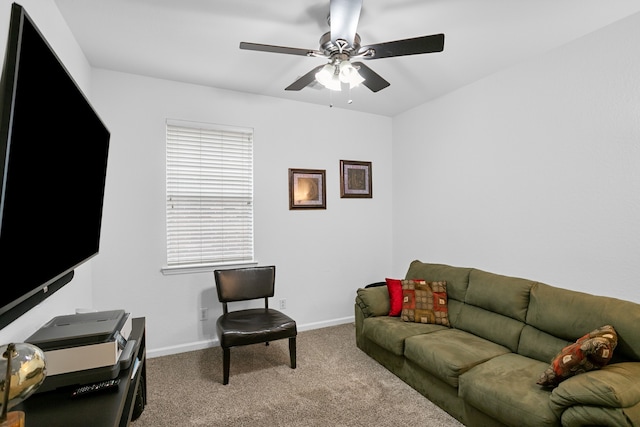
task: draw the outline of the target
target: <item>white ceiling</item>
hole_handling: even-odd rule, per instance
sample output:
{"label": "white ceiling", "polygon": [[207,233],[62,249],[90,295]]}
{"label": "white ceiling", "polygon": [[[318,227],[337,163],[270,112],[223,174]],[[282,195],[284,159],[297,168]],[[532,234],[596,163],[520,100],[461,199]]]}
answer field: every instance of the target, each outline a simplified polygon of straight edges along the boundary
{"label": "white ceiling", "polygon": [[298,92],[283,89],[315,67],[324,63],[324,59],[238,49],[240,41],[316,50],[320,36],[328,30],[329,0],[54,0],[92,66],[135,74],[324,105],[328,105],[389,116],[393,116],[500,70],[557,47],[632,14],[640,12],[639,0],[364,0],[357,31],[364,45],[439,33],[445,33],[444,52],[366,61],[367,65],[392,84],[375,94],[363,86],[351,91],[352,104],[347,104],[348,92],[331,92],[313,85]]}

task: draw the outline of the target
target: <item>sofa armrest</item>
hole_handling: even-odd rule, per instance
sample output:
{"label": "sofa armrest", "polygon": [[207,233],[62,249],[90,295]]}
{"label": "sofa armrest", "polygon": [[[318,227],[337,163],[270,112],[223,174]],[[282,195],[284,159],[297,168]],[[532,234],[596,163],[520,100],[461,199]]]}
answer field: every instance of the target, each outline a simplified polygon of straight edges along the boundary
{"label": "sofa armrest", "polygon": [[390,309],[389,294],[386,286],[376,286],[378,287],[362,288],[357,290],[356,303],[360,308],[365,318],[367,317],[388,315]]}
{"label": "sofa armrest", "polygon": [[[550,404],[553,411],[560,417],[567,408],[583,406],[586,411],[589,407],[600,408],[628,408],[637,407],[640,402],[640,362],[623,362],[609,365],[601,369],[580,374],[561,382],[552,392],[550,398]],[[634,420],[631,425],[640,425],[640,420]],[[635,413],[636,411],[628,411]]]}
{"label": "sofa armrest", "polygon": [[572,406],[564,411],[561,418],[561,423],[563,427],[582,427],[589,426],[612,427],[638,427],[637,416],[636,421],[632,421],[633,418],[628,416],[628,412],[637,412],[637,408],[611,408],[587,406]]}

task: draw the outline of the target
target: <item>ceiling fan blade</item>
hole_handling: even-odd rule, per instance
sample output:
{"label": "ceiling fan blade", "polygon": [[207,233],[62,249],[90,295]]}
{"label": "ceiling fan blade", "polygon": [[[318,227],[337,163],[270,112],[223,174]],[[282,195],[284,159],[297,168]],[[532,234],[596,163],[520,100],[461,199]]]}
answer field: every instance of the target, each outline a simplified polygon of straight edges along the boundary
{"label": "ceiling fan blade", "polygon": [[386,80],[376,73],[370,68],[364,64],[360,62],[353,62],[352,65],[357,68],[360,75],[365,79],[362,83],[372,91],[377,92],[391,85]]}
{"label": "ceiling fan blade", "polygon": [[240,49],[249,50],[268,52],[304,56],[324,56],[323,53],[315,50],[286,47],[270,45],[254,43],[240,42]]}
{"label": "ceiling fan blade", "polygon": [[330,19],[331,41],[335,44],[338,39],[344,40],[351,46],[353,46],[355,36],[359,20],[363,0],[330,0]]}
{"label": "ceiling fan blade", "polygon": [[436,34],[432,35],[419,37],[369,45],[361,48],[359,53],[363,53],[371,48],[374,52],[372,56],[364,56],[363,59],[377,59],[391,57],[438,52],[444,51],[444,34]]}
{"label": "ceiling fan blade", "polygon": [[320,69],[324,67],[324,64],[313,69],[309,72],[304,75],[287,87],[286,86],[285,90],[289,90],[298,91],[304,88],[310,84],[315,80],[315,75]]}

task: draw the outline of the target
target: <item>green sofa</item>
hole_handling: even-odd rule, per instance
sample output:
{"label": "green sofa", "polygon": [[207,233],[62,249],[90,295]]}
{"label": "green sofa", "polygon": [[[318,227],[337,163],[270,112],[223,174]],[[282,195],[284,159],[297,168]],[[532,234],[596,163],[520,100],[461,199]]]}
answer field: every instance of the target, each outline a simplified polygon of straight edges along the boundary
{"label": "green sofa", "polygon": [[[358,288],[355,303],[356,342],[358,347],[419,392],[467,426],[578,426],[593,425],[616,426],[640,426],[640,305],[632,302],[562,289],[527,279],[503,276],[475,269],[412,261],[405,278],[447,282],[448,314],[451,326],[405,322],[399,317],[389,317],[389,294],[386,286]],[[587,333],[604,325],[613,325],[619,338],[612,359],[604,368],[579,374],[563,381],[555,388],[543,387],[535,383],[559,351]]]}

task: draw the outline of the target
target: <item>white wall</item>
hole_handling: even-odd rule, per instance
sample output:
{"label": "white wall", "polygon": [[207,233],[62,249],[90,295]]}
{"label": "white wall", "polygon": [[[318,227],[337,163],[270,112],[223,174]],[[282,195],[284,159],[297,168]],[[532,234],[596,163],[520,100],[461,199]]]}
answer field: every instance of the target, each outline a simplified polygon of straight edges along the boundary
{"label": "white wall", "polygon": [[[639,213],[640,161],[640,60],[633,45],[640,37],[640,15],[630,18],[531,61],[488,78],[392,119],[388,118],[100,70],[91,70],[52,0],[25,0],[21,1],[79,83],[112,133],[101,255],[76,271],[76,278],[54,296],[0,332],[0,343],[23,340],[49,318],[81,308],[109,309],[121,307],[147,319],[149,352],[151,356],[203,347],[214,342],[214,318],[220,313],[211,273],[165,276],[159,272],[164,263],[164,120],[170,118],[252,127],[255,131],[255,209],[256,255],[260,263],[278,265],[276,300],[286,298],[289,312],[304,330],[351,320],[355,288],[388,276],[403,276],[411,259],[477,267],[493,272],[525,277],[560,286],[640,301],[635,279],[639,274],[640,236]],[[288,211],[287,168],[327,169],[327,211]],[[372,160],[374,199],[339,199],[338,160]],[[10,3],[0,5],[0,34],[7,35]],[[210,321],[198,322],[198,307],[209,307]],[[4,54],[6,39],[1,39],[0,54]]]}
{"label": "white wall", "polygon": [[[0,345],[11,342],[21,342],[34,332],[43,324],[57,315],[74,313],[75,309],[91,305],[92,301],[91,274],[91,261],[77,269],[73,280],[51,297],[0,331]],[[23,6],[85,94],[89,93],[90,67],[87,61],[57,8],[52,0],[22,0],[17,3]],[[4,61],[11,10],[11,2],[0,2],[0,56],[4,67]],[[45,256],[47,248],[43,248],[37,252]],[[37,268],[38,264],[35,258],[32,268]],[[11,286],[11,283],[2,283],[1,286]]]}
{"label": "white wall", "polygon": [[[272,302],[274,306],[281,297],[287,300],[287,314],[296,319],[300,330],[351,321],[356,288],[384,278],[391,266],[391,118],[318,106],[96,69],[92,76],[93,101],[111,132],[111,142],[100,254],[93,263],[94,309],[125,308],[135,316],[146,316],[148,352],[152,356],[207,346],[215,339],[215,319],[221,312],[211,273],[164,276],[160,271],[165,262],[165,122],[167,118],[254,128],[255,253],[259,264],[276,264],[276,295]],[[288,168],[326,169],[327,191],[327,210],[289,211],[288,206]],[[373,199],[340,199],[339,194],[339,159],[373,161]],[[209,321],[201,323],[198,319],[200,306],[209,308]]]}
{"label": "white wall", "polygon": [[640,274],[640,66],[637,43],[640,38],[640,18],[638,14],[528,62],[492,76],[394,118],[393,127],[393,267],[396,274],[404,274],[412,259],[479,268],[500,274],[520,276],[558,286],[640,302],[640,291],[637,285]]}

